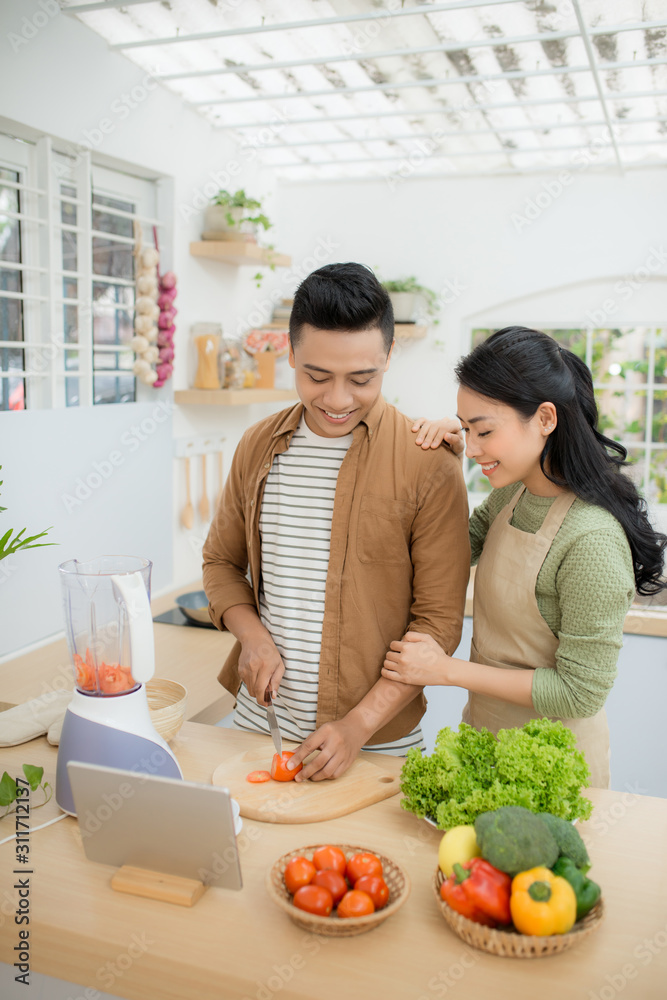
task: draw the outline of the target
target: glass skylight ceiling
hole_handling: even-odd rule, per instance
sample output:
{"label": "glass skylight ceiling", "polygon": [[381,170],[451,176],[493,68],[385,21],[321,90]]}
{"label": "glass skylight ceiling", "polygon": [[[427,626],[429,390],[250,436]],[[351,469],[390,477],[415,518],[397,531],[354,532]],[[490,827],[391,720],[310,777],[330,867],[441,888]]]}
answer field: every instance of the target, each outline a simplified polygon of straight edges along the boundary
{"label": "glass skylight ceiling", "polygon": [[392,0],[138,0],[79,3],[72,0],[64,8],[187,101],[218,128],[229,130],[237,141],[257,147],[263,163],[288,180],[527,173],[591,167],[616,171],[667,164],[667,0],[460,0],[423,2]]}

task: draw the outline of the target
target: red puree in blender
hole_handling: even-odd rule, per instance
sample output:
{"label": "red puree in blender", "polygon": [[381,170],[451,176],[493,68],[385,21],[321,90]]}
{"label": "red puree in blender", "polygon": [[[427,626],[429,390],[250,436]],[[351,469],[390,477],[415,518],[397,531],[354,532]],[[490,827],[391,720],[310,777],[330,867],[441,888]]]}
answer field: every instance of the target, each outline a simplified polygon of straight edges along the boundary
{"label": "red puree in blender", "polygon": [[86,651],[85,660],[78,654],[74,654],[73,658],[76,671],[76,680],[77,686],[80,690],[94,692],[99,690],[104,694],[119,694],[130,690],[136,686],[136,682],[132,676],[130,668],[115,664],[100,663],[97,669],[98,686],[96,683],[96,671],[91,651],[87,647]]}

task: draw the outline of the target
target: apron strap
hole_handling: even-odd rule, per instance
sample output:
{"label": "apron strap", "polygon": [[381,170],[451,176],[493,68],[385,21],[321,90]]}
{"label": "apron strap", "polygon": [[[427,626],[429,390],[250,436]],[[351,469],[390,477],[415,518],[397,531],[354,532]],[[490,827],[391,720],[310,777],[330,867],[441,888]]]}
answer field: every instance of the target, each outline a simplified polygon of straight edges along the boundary
{"label": "apron strap", "polygon": [[559,495],[551,506],[537,534],[546,539],[551,543],[554,539],[576,497],[575,493],[567,492]]}
{"label": "apron strap", "polygon": [[521,484],[519,488],[504,509],[505,520],[508,524],[511,521],[514,511],[521,497],[526,490],[525,485]]}

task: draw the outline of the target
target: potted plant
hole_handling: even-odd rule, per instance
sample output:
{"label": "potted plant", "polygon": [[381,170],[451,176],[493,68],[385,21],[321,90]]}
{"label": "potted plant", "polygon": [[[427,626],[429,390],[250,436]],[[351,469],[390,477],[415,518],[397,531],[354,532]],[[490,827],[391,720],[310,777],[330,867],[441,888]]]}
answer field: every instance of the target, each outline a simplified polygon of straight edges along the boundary
{"label": "potted plant", "polygon": [[[0,537],[0,561],[21,549],[41,547],[57,544],[52,542],[38,542],[39,539],[47,535],[49,528],[37,534],[23,538],[26,530],[25,528],[15,533],[13,529],[10,529]],[[0,512],[4,512],[7,508],[0,506]],[[0,486],[4,483],[0,480]]]}
{"label": "potted plant", "polygon": [[436,293],[430,289],[418,283],[415,276],[405,278],[392,281],[381,281],[382,285],[389,294],[393,306],[395,322],[414,322],[417,309],[417,300],[421,299],[425,304],[426,312],[428,316],[435,316],[438,309],[438,299]]}
{"label": "potted plant", "polygon": [[272,225],[266,215],[261,212],[262,204],[258,199],[247,196],[244,190],[240,189],[233,193],[221,189],[211,200],[205,211],[203,239],[234,240],[256,242],[256,235],[260,225],[266,232]]}

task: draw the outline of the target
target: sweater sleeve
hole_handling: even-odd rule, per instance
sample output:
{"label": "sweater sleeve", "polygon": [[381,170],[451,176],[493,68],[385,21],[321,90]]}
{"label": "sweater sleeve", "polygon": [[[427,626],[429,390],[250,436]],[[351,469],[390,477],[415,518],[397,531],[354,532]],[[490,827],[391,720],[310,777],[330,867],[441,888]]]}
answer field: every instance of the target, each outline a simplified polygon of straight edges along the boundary
{"label": "sweater sleeve", "polygon": [[616,666],[621,646],[624,620],[634,594],[634,578],[629,546],[621,530],[600,529],[580,536],[568,550],[557,572],[556,585],[561,614],[555,669],[539,668],[535,670],[532,688],[532,698],[535,709],[542,715],[566,718],[581,718],[593,716],[603,707],[617,673]]}
{"label": "sweater sleeve", "polygon": [[489,510],[489,502],[491,498],[487,497],[480,506],[476,507],[469,518],[469,535],[471,550],[471,565],[476,565],[481,554],[486,536],[492,519]]}

